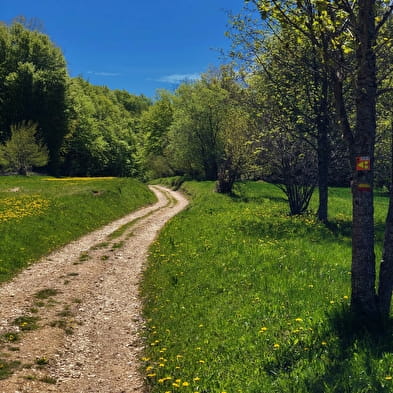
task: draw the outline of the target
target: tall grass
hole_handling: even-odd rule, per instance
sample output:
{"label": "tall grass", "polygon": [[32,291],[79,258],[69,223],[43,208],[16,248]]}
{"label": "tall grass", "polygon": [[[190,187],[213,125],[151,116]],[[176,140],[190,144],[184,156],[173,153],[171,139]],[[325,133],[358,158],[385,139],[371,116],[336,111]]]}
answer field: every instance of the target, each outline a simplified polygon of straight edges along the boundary
{"label": "tall grass", "polygon": [[[278,190],[267,183],[239,184],[235,196],[230,197],[213,193],[213,183],[186,182],[184,188],[192,197],[191,206],[172,221],[164,230],[152,248],[142,290],[145,300],[145,315],[147,319],[145,373],[153,392],[264,393],[303,392],[393,392],[393,360],[392,333],[374,337],[360,329],[353,333],[348,311],[350,288],[350,263],[351,257],[350,232],[351,206],[349,190],[333,189],[330,195],[331,227],[327,228],[315,221],[313,216],[291,217],[287,216],[287,206]],[[376,199],[376,228],[382,228],[388,199],[381,196]]]}
{"label": "tall grass", "polygon": [[18,271],[42,256],[64,244],[115,219],[120,217],[141,206],[153,202],[154,197],[147,187],[133,179],[119,178],[71,178],[59,179],[43,177],[7,177],[0,177],[0,282],[9,279]]}

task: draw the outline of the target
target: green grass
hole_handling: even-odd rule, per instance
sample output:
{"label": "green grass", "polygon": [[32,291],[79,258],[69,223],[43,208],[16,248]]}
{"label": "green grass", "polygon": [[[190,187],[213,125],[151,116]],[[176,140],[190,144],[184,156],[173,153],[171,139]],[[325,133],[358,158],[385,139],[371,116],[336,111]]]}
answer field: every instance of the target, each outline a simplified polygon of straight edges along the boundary
{"label": "green grass", "polygon": [[77,178],[59,179],[36,176],[32,177],[2,176],[0,182],[0,282],[8,280],[16,273],[49,252],[91,231],[144,205],[154,202],[155,198],[146,186],[132,179],[120,178],[88,178],[81,180]]}
{"label": "green grass", "polygon": [[20,366],[20,362],[14,361],[9,362],[1,358],[0,359],[0,380],[5,379],[12,375],[15,369],[16,369]]}
{"label": "green grass", "polygon": [[[330,227],[326,228],[314,220],[313,216],[291,217],[287,215],[288,208],[277,188],[265,183],[239,184],[233,197],[213,193],[214,183],[186,182],[183,186],[192,198],[191,206],[169,223],[153,246],[142,289],[145,300],[144,312],[148,323],[146,334],[145,374],[154,392],[249,393],[322,393],[333,392],[338,393],[393,392],[393,330],[375,336],[360,329],[354,329],[349,314],[351,243],[350,239],[351,199],[349,189],[332,189],[330,193]],[[388,199],[379,195],[376,199],[376,216],[377,238],[380,240]]]}

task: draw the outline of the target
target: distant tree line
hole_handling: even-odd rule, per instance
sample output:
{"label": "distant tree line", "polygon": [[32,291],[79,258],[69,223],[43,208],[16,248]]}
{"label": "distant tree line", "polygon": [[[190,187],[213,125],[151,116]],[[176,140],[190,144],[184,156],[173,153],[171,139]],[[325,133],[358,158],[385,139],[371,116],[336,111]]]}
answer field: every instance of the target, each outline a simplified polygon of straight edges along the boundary
{"label": "distant tree line", "polygon": [[[118,90],[113,91],[105,87],[94,86],[81,78],[71,78],[68,74],[65,59],[60,49],[55,46],[48,36],[37,30],[27,28],[23,22],[16,22],[11,25],[0,24],[0,143],[4,145],[10,140],[13,128],[19,129],[21,124],[36,124],[36,141],[46,146],[48,154],[47,164],[41,160],[40,164],[47,173],[55,175],[99,175],[134,176],[139,174],[137,156],[139,120],[143,112],[151,105],[151,101],[145,97]],[[10,167],[10,160],[1,160],[3,168]],[[35,160],[31,165],[37,165],[39,161]]]}
{"label": "distant tree line", "polygon": [[[41,170],[54,175],[93,175],[135,176],[144,179],[166,176],[181,175],[202,180],[216,180],[218,192],[231,192],[234,182],[240,179],[263,179],[273,182],[282,188],[288,198],[291,214],[306,212],[314,188],[319,187],[320,202],[319,219],[327,221],[327,185],[349,186],[352,170],[349,164],[349,150],[342,142],[341,123],[335,101],[331,74],[319,49],[302,37],[302,33],[290,25],[265,24],[265,14],[260,10],[260,18],[250,19],[245,13],[231,17],[232,29],[228,34],[233,41],[233,51],[229,54],[236,63],[207,71],[198,81],[182,83],[173,93],[162,89],[153,100],[121,90],[111,90],[104,86],[94,86],[82,78],[70,78],[63,54],[45,34],[18,21],[10,25],[0,24],[0,143],[4,145],[10,140],[12,128],[25,121],[36,124],[36,141],[48,149],[48,161]],[[389,66],[384,66],[380,84],[387,91],[378,102],[378,125],[374,176],[377,186],[390,187],[392,122]],[[349,47],[343,51],[347,79],[343,79],[345,107],[349,120],[354,118],[355,104],[351,97],[353,84],[349,77],[354,55]],[[383,52],[386,65],[393,54],[385,33]],[[4,159],[0,164],[6,169]]]}

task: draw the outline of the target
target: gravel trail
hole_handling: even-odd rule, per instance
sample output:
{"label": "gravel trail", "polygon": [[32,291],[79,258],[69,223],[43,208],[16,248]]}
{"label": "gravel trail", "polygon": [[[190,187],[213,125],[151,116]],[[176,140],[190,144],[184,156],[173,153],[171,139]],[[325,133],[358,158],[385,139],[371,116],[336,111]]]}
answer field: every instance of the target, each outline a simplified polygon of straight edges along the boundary
{"label": "gravel trail", "polygon": [[[13,375],[0,381],[0,393],[117,393],[146,392],[144,380],[139,371],[139,360],[143,345],[141,335],[144,326],[139,295],[139,285],[148,253],[148,248],[166,222],[187,206],[188,202],[182,194],[157,186],[150,186],[158,199],[157,203],[132,213],[69,244],[26,269],[10,282],[0,286],[1,307],[0,312],[0,335],[3,339],[0,345],[0,368],[15,361],[20,363]],[[114,238],[109,235],[121,227],[125,230]],[[19,338],[13,341],[14,336]]]}

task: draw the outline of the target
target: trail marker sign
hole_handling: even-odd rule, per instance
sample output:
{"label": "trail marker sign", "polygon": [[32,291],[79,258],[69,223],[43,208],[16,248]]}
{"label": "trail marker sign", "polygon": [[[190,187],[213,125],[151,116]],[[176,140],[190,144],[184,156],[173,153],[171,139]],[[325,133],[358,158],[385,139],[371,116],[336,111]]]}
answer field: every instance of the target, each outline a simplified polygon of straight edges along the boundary
{"label": "trail marker sign", "polygon": [[367,183],[360,183],[362,184],[358,184],[358,190],[364,192],[371,192],[371,185]]}
{"label": "trail marker sign", "polygon": [[356,171],[370,171],[371,167],[370,158],[369,156],[358,156],[360,157],[356,157]]}

